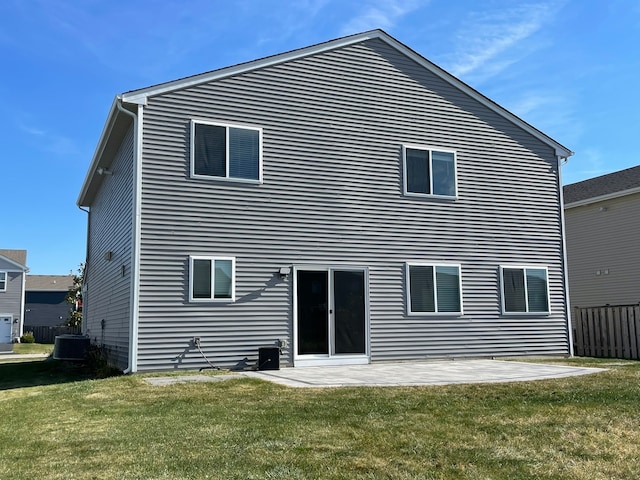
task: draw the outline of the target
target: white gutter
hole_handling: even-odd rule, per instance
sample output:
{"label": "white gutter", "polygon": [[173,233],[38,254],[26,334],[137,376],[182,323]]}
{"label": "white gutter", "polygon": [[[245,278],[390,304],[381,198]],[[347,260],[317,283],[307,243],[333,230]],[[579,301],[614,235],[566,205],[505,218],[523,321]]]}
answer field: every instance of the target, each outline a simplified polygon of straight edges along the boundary
{"label": "white gutter", "polygon": [[139,266],[140,260],[141,190],[142,136],[143,105],[138,105],[137,115],[122,107],[122,99],[118,97],[116,101],[116,106],[119,111],[133,118],[134,126],[134,154],[133,177],[132,185],[134,202],[133,209],[133,229],[132,233],[131,274],[130,297],[131,301],[130,310],[129,337],[129,353],[128,366],[123,373],[135,373],[137,369],[138,345],[139,305],[139,298],[140,270]]}
{"label": "white gutter", "polygon": [[557,156],[558,164],[558,176],[559,198],[560,213],[562,240],[563,258],[564,283],[565,297],[566,297],[565,302],[567,314],[567,327],[569,346],[569,353],[572,358],[574,355],[573,341],[572,320],[571,305],[569,293],[569,278],[566,239],[566,230],[564,208],[564,200],[562,182],[562,159],[569,160],[559,155]]}

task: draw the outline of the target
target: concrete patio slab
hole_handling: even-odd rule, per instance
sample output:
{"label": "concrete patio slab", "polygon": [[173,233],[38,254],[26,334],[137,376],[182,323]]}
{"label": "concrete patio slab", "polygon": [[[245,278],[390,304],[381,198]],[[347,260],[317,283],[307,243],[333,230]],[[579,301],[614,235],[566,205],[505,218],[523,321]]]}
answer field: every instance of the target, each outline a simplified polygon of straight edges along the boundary
{"label": "concrete patio slab", "polygon": [[247,376],[270,381],[291,387],[330,387],[353,386],[414,386],[474,383],[491,383],[528,381],[566,377],[590,374],[606,371],[606,369],[494,360],[458,360],[454,361],[438,361],[379,363],[364,365],[309,367],[286,368],[279,370],[271,370],[242,373]]}

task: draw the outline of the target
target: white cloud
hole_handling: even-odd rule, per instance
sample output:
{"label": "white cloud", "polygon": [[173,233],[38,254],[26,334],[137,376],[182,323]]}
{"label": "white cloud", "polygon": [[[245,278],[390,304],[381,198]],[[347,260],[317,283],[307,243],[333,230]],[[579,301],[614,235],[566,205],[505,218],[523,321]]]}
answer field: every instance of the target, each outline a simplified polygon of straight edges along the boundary
{"label": "white cloud", "polygon": [[604,155],[600,149],[592,147],[588,147],[577,153],[575,157],[570,158],[568,163],[563,168],[563,182],[565,185],[581,181],[610,173],[618,169],[611,164],[610,155]]}
{"label": "white cloud", "polygon": [[555,14],[561,5],[557,3],[536,3],[534,4],[524,4],[485,13],[472,12],[462,20],[457,39],[458,46],[453,54],[453,58],[446,67],[448,71],[457,76],[463,76],[473,74],[480,74],[485,78],[493,76],[519,60],[523,56],[545,43],[532,42],[531,38],[546,25],[554,20]]}
{"label": "white cloud", "polygon": [[392,28],[403,16],[415,10],[426,3],[413,0],[379,0],[368,3],[357,15],[346,22],[340,30],[340,35],[348,35],[365,31],[379,28],[388,30]]}
{"label": "white cloud", "polygon": [[77,145],[71,138],[36,127],[29,125],[21,120],[17,125],[20,130],[30,136],[34,145],[42,151],[52,154],[58,157],[63,157],[67,158],[78,154],[79,150]]}

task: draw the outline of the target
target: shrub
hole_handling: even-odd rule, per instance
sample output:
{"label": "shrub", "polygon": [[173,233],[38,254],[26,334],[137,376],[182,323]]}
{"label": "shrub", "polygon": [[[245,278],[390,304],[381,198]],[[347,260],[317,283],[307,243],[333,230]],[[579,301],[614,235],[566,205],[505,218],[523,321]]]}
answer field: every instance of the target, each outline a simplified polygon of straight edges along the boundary
{"label": "shrub", "polygon": [[35,338],[33,332],[25,332],[20,338],[20,342],[23,343],[35,343]]}
{"label": "shrub", "polygon": [[90,345],[86,353],[86,364],[93,375],[97,378],[105,378],[121,374],[122,372],[110,363],[108,353],[104,347],[100,347],[96,345]]}

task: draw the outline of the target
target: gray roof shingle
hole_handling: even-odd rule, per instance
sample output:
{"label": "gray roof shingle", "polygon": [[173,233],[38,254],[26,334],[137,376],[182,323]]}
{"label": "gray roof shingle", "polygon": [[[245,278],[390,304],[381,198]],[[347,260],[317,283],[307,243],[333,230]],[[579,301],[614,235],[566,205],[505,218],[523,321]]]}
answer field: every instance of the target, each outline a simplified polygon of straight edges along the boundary
{"label": "gray roof shingle", "polygon": [[28,291],[68,291],[73,285],[73,275],[27,275],[25,290]]}
{"label": "gray roof shingle", "polygon": [[26,266],[27,250],[4,249],[0,249],[0,255],[1,255],[23,266]]}
{"label": "gray roof shingle", "polygon": [[564,201],[565,205],[580,201],[603,196],[636,188],[640,188],[640,165],[634,167],[575,183],[567,185],[563,187]]}

